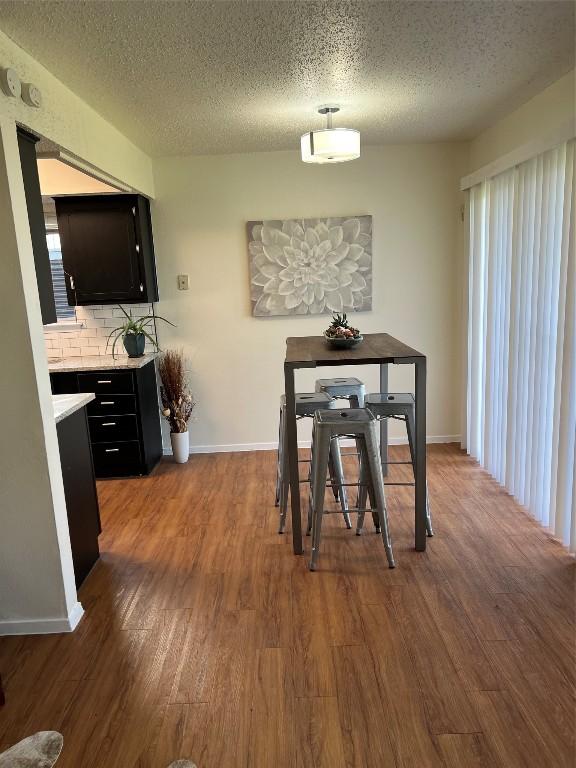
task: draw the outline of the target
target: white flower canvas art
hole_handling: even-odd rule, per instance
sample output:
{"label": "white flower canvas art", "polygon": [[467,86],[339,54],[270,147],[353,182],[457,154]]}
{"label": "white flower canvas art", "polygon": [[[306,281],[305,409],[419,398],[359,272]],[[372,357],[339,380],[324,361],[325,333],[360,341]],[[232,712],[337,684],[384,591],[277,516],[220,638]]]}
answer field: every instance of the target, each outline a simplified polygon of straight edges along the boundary
{"label": "white flower canvas art", "polygon": [[253,316],[304,315],[330,314],[334,312],[364,311],[372,309],[372,217],[368,215],[346,217],[258,221],[247,223],[252,311]]}

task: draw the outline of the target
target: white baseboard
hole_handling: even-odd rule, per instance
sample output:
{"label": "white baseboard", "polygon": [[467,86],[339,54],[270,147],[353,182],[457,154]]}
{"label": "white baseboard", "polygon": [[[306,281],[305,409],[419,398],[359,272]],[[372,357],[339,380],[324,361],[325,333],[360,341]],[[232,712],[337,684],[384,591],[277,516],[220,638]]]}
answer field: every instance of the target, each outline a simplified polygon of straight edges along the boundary
{"label": "white baseboard", "polygon": [[[277,450],[278,443],[276,441],[264,443],[229,444],[215,445],[204,445],[190,446],[190,454],[232,452],[258,451],[269,450]],[[427,443],[460,443],[460,435],[435,435],[427,437]],[[389,445],[398,445],[407,444],[407,438],[396,438],[394,437],[389,439]],[[310,448],[310,440],[307,441],[298,441],[299,448]],[[172,455],[171,448],[165,446],[163,450],[164,455]],[[352,441],[341,441],[344,446],[353,444]]]}
{"label": "white baseboard", "polygon": [[66,618],[15,620],[0,621],[0,636],[15,635],[23,635],[65,633],[73,632],[77,626],[84,613],[81,603],[77,601],[70,612],[69,616]]}

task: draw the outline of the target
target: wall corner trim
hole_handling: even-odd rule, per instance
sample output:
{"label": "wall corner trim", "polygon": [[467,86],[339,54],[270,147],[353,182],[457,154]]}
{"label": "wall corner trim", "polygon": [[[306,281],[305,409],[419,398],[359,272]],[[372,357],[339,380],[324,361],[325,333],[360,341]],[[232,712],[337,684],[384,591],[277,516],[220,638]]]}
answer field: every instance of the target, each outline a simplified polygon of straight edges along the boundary
{"label": "wall corner trim", "polygon": [[81,603],[77,601],[71,609],[67,618],[30,619],[18,620],[0,620],[0,636],[19,635],[50,634],[68,633],[74,631],[78,625],[84,613]]}

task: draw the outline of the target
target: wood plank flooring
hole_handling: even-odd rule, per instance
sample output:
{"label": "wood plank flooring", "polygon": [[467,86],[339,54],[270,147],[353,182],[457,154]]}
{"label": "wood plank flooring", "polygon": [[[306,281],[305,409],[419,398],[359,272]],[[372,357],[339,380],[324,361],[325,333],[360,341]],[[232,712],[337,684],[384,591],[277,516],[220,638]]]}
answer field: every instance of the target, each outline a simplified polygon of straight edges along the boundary
{"label": "wood plank flooring", "polygon": [[[388,570],[381,540],[368,525],[362,538],[345,529],[338,514],[326,519],[318,572],[307,571],[307,559],[291,555],[291,535],[277,535],[277,511],[274,507],[275,454],[266,452],[193,456],[186,467],[164,462],[150,478],[99,482],[102,518],[101,559],[79,592],[87,614],[73,635],[0,638],[0,666],[8,703],[0,711],[0,750],[38,729],[58,729],[64,734],[65,747],[57,768],[164,768],[173,760],[189,756],[202,768],[570,768],[575,765],[575,561],[522,511],[506,493],[455,446],[434,445],[429,447],[429,483],[436,533],[425,554],[413,551],[412,490],[390,487],[388,497],[397,568]],[[392,448],[395,459],[406,458],[406,448]]]}

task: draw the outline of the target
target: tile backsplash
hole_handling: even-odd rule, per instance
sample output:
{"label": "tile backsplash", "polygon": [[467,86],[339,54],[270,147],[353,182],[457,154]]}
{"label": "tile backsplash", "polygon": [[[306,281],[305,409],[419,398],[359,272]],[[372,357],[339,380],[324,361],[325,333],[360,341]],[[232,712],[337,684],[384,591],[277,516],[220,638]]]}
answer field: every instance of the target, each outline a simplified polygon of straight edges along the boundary
{"label": "tile backsplash", "polygon": [[[59,330],[45,329],[46,352],[49,360],[71,357],[90,357],[111,354],[111,345],[107,346],[108,337],[111,331],[123,323],[124,315],[118,305],[93,305],[89,306],[76,307],[76,319],[83,327],[69,330]],[[152,304],[132,304],[127,308],[135,319],[152,313]],[[121,338],[116,346],[116,354],[125,354]],[[147,339],[145,353],[154,352],[152,345]],[[147,329],[151,336],[155,338],[154,326],[152,323]]]}

